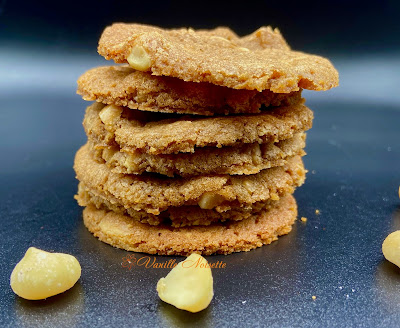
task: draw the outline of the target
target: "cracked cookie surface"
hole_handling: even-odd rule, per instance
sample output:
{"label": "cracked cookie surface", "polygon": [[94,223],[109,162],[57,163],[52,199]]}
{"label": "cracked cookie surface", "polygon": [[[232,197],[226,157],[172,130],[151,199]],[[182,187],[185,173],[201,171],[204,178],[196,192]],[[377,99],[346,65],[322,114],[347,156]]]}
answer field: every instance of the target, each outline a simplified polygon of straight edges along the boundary
{"label": "cracked cookie surface", "polygon": [[297,103],[301,98],[301,91],[296,91],[286,94],[272,92],[268,90],[261,92],[254,90],[238,90],[206,83],[186,82],[177,78],[154,76],[147,72],[138,71],[126,66],[110,66],[93,68],[82,75],[78,80],[78,94],[82,95],[84,100],[100,102],[106,104],[113,104],[146,111],[172,113],[181,113],[211,116],[217,114],[260,113],[261,106],[285,106]]}
{"label": "cracked cookie surface", "polygon": [[[96,142],[108,145],[118,144],[120,148],[130,147],[136,151],[152,154],[171,154],[181,152],[194,152],[197,147],[212,147],[235,146],[245,143],[258,143],[277,142],[291,138],[297,133],[311,129],[313,117],[313,112],[302,103],[290,106],[272,108],[257,114],[245,114],[239,115],[206,117],[172,114],[145,112],[112,105],[106,106],[100,103],[95,103],[87,108],[83,124],[88,138],[97,138]],[[108,115],[109,110],[112,114]]]}
{"label": "cracked cookie surface", "polygon": [[226,211],[218,211],[214,209],[203,209],[195,205],[190,206],[170,207],[164,211],[157,215],[151,214],[144,211],[137,211],[130,208],[126,209],[115,197],[110,202],[101,191],[95,191],[86,187],[81,181],[78,186],[78,192],[75,198],[80,206],[94,206],[98,209],[112,211],[116,213],[128,215],[134,220],[152,225],[168,224],[173,227],[194,226],[200,225],[205,226],[216,222],[233,221],[239,221],[247,218],[273,205],[276,200],[269,200],[262,202],[258,202],[242,207],[232,208]]}
{"label": "cracked cookie surface", "polygon": [[200,82],[206,82],[235,89],[245,89],[262,91],[266,89],[276,93],[288,93],[302,89],[317,90],[327,90],[338,85],[338,73],[329,60],[325,58],[296,51],[292,51],[278,30],[263,26],[248,36],[240,37],[228,29],[220,29],[205,31],[196,31],[192,29],[174,29],[168,30],[152,26],[136,24],[115,23],[105,29],[99,41],[98,52],[107,59],[112,59],[117,63],[125,63],[137,60],[142,62],[136,68],[145,71],[150,71],[153,75],[175,77],[185,81]]}
{"label": "cracked cookie surface", "polygon": [[186,205],[197,205],[204,209],[215,209],[219,211],[225,211],[234,207],[241,207],[261,201],[265,201],[269,199],[276,200],[285,193],[293,193],[294,189],[305,181],[305,171],[301,157],[297,156],[290,158],[286,165],[263,170],[256,174],[239,176],[221,175],[204,175],[187,178],[171,178],[153,174],[131,175],[113,173],[105,164],[99,163],[92,158],[89,147],[85,145],[76,153],[74,167],[78,180],[84,183],[90,190],[102,192],[110,202],[122,204],[126,209],[131,208],[137,211],[144,211],[156,215],[170,207],[176,207]]}
{"label": "cracked cookie surface", "polygon": [[272,142],[261,144],[256,143],[244,144],[233,147],[209,147],[197,148],[194,153],[162,154],[157,155],[138,152],[131,148],[125,147],[122,151],[118,145],[110,146],[95,142],[98,138],[90,138],[88,143],[93,156],[98,162],[103,162],[115,173],[136,174],[140,174],[144,172],[154,172],[172,177],[177,176],[187,177],[196,175],[213,174],[248,175],[257,173],[264,169],[285,165],[290,157],[297,156],[305,156],[304,150],[306,134],[302,132],[294,135],[294,137],[276,143]]}
{"label": "cracked cookie surface", "polygon": [[102,241],[116,247],[131,251],[165,255],[186,255],[194,252],[209,255],[214,253],[223,254],[228,254],[233,252],[246,251],[268,244],[278,239],[278,236],[289,233],[297,216],[297,205],[292,195],[286,195],[269,208],[240,221],[219,223],[206,226],[195,226],[176,228],[166,225],[153,226],[133,220],[131,217],[110,211],[100,210],[93,206],[87,206],[83,211],[83,219],[86,226],[94,235]]}

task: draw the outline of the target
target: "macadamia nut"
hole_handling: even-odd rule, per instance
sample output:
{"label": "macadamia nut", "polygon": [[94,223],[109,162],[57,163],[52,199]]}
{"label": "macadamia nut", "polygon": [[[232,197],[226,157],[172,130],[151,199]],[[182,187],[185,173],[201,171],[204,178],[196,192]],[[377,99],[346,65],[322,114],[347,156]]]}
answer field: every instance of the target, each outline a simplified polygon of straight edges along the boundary
{"label": "macadamia nut", "polygon": [[113,105],[109,105],[107,106],[106,106],[100,111],[99,116],[102,122],[106,125],[113,125],[120,117],[123,111],[121,107]]}
{"label": "macadamia nut", "polygon": [[159,280],[157,286],[157,291],[161,300],[178,308],[192,312],[198,312],[206,308],[210,303],[213,297],[213,280],[210,266],[206,260],[200,255],[196,254],[192,254],[185,260],[177,264],[177,266],[172,269],[166,277]]}
{"label": "macadamia nut", "polygon": [[47,298],[64,292],[73,287],[81,275],[81,266],[75,257],[69,254],[57,253],[50,253],[30,246],[25,255],[15,267],[10,278],[10,284],[13,291],[20,297],[30,300],[38,300]]}
{"label": "macadamia nut", "polygon": [[399,267],[400,267],[400,230],[393,232],[387,236],[382,245],[382,251],[386,259]]}
{"label": "macadamia nut", "polygon": [[151,64],[151,62],[150,58],[145,49],[141,46],[136,45],[131,49],[131,53],[130,54],[127,58],[127,60],[130,66],[135,69],[141,71],[146,71],[150,68]]}
{"label": "macadamia nut", "polygon": [[219,205],[225,200],[224,197],[218,194],[211,192],[205,192],[200,198],[198,202],[198,205],[203,209],[212,209],[217,206]]}

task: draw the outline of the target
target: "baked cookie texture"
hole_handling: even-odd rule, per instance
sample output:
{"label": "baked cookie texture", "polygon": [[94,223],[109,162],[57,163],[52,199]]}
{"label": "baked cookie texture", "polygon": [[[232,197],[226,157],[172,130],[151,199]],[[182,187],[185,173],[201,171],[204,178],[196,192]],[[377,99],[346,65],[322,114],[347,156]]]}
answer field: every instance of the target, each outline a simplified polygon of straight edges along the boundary
{"label": "baked cookie texture", "polygon": [[103,192],[109,199],[118,201],[126,208],[132,208],[138,211],[144,211],[156,215],[170,207],[199,204],[202,208],[215,208],[219,210],[225,210],[234,207],[240,207],[260,201],[265,201],[269,199],[279,199],[279,196],[285,193],[292,193],[296,187],[303,184],[306,172],[300,157],[296,156],[289,159],[287,165],[264,170],[254,175],[202,175],[189,178],[172,178],[149,174],[135,175],[127,175],[114,173],[105,165],[94,160],[90,153],[90,148],[86,144],[77,152],[74,167],[78,180],[83,182],[88,188]]}
{"label": "baked cookie texture", "polygon": [[106,210],[128,215],[134,220],[152,225],[167,224],[173,227],[179,227],[197,225],[205,226],[215,222],[234,221],[239,221],[247,218],[256,213],[273,205],[276,201],[271,199],[266,201],[257,202],[246,206],[222,210],[212,209],[203,209],[196,205],[188,206],[170,207],[156,215],[142,211],[137,211],[131,208],[126,208],[115,198],[111,201],[100,191],[94,191],[86,187],[81,181],[78,186],[78,193],[75,198],[81,206],[94,206],[98,209]]}
{"label": "baked cookie texture", "polygon": [[338,74],[328,59],[291,50],[279,30],[268,27],[262,27],[249,35],[240,37],[227,27],[219,27],[213,30],[173,29],[168,30],[146,25],[117,23],[105,29],[99,41],[98,52],[105,57],[123,65],[93,68],[78,78],[78,92],[85,100],[96,101],[87,107],[83,125],[89,141],[76,153],[74,167],[79,184],[76,199],[79,205],[84,206],[83,219],[87,228],[102,241],[125,250],[164,255],[187,255],[194,252],[206,255],[247,251],[272,242],[282,235],[289,233],[297,216],[297,205],[292,195],[295,189],[304,183],[306,172],[302,159],[305,154],[306,131],[312,127],[313,114],[301,96],[302,89],[326,90],[338,85]]}
{"label": "baked cookie texture", "polygon": [[221,30],[201,31],[196,31],[192,29],[175,29],[167,30],[145,25],[117,23],[106,28],[99,41],[98,52],[107,59],[112,59],[117,63],[127,63],[132,53],[139,59],[145,61],[145,65],[140,66],[140,70],[149,71],[154,75],[175,77],[185,81],[200,82],[206,82],[235,89],[242,89],[262,91],[268,89],[276,93],[288,93],[302,89],[317,90],[327,90],[338,85],[338,74],[329,60],[321,57],[291,50],[278,30],[267,27],[263,27],[249,35],[241,38],[226,28],[222,34]]}
{"label": "baked cookie texture", "polygon": [[141,174],[145,172],[151,172],[158,173],[172,177],[177,176],[190,177],[188,176],[207,174],[228,174],[232,175],[255,174],[265,169],[273,167],[285,165],[290,157],[297,156],[305,156],[305,150],[304,152],[306,133],[301,132],[288,139],[277,142],[270,142],[262,144],[257,143],[243,144],[238,146],[222,147],[207,147],[199,148],[193,153],[163,154],[148,154],[137,151],[133,148],[125,147],[123,151],[117,146],[109,146],[106,144],[98,143],[90,138],[88,144],[91,152],[96,161],[104,163],[115,173],[132,174]]}
{"label": "baked cookie texture", "polygon": [[109,67],[98,67],[85,72],[78,80],[78,94],[82,95],[84,100],[100,102],[106,104],[113,104],[146,111],[172,113],[196,114],[209,116],[217,114],[259,113],[262,107],[277,106],[286,106],[294,104],[301,100],[301,90],[286,94],[282,93],[274,93],[269,90],[258,91],[254,90],[238,90],[203,82],[199,83],[185,81],[172,77],[151,75],[150,73],[138,71],[126,66],[111,66]]}
{"label": "baked cookie texture", "polygon": [[175,228],[165,225],[152,226],[135,221],[131,217],[110,211],[100,210],[93,206],[87,206],[83,212],[84,223],[89,230],[102,241],[116,247],[131,251],[163,255],[187,255],[193,253],[200,253],[204,255],[219,254],[229,254],[233,252],[247,251],[275,241],[279,236],[289,233],[297,216],[297,206],[293,196],[287,195],[265,211],[255,214],[241,221],[218,223],[207,226],[196,226]]}
{"label": "baked cookie texture", "polygon": [[209,146],[210,147],[237,146],[242,144],[255,143],[277,142],[291,138],[297,133],[310,129],[312,125],[313,112],[302,103],[290,106],[278,107],[256,114],[204,117],[184,115],[173,116],[164,114],[138,111],[114,106],[105,106],[97,102],[87,108],[84,123],[86,134],[99,142],[111,145],[117,143],[121,148],[130,147],[136,151],[152,154],[167,154],[195,152],[196,148]]}

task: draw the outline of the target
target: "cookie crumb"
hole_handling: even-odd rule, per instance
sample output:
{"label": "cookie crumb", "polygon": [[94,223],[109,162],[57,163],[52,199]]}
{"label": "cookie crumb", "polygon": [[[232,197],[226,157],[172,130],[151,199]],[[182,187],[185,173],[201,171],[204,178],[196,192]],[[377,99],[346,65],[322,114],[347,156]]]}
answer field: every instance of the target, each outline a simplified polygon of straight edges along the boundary
{"label": "cookie crumb", "polygon": [[315,214],[319,215],[320,214],[320,210],[318,209],[316,209],[315,212]]}
{"label": "cookie crumb", "polygon": [[312,300],[314,300],[315,301],[317,297],[314,295],[312,296]]}
{"label": "cookie crumb", "polygon": [[307,218],[305,217],[301,217],[301,221],[303,222],[307,222]]}

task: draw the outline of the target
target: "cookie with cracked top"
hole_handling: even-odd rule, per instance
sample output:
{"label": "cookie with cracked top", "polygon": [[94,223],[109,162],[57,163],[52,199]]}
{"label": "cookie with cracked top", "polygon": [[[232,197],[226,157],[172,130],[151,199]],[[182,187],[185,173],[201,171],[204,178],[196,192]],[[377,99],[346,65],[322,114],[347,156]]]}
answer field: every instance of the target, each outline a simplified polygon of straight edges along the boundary
{"label": "cookie with cracked top", "polygon": [[301,102],[295,105],[272,108],[257,114],[249,114],[205,117],[199,116],[145,112],[112,105],[106,106],[100,103],[95,103],[87,108],[83,124],[88,137],[93,139],[98,143],[111,146],[116,144],[122,149],[127,147],[139,152],[151,154],[168,154],[193,152],[200,147],[211,147],[238,146],[242,144],[276,142],[294,137],[298,133],[312,128],[313,112]]}
{"label": "cookie with cracked top", "polygon": [[269,208],[240,221],[232,222],[217,223],[206,226],[195,226],[176,228],[166,225],[153,226],[133,220],[131,217],[110,211],[100,210],[93,206],[87,206],[83,212],[84,223],[90,232],[102,241],[116,247],[131,251],[164,255],[187,255],[193,253],[199,253],[205,255],[216,254],[229,254],[233,252],[247,251],[275,241],[279,236],[289,233],[297,216],[297,205],[292,195],[286,195]]}
{"label": "cookie with cracked top", "polygon": [[274,93],[268,90],[260,92],[253,90],[238,90],[207,83],[186,82],[177,78],[151,75],[150,73],[138,71],[126,66],[110,66],[93,68],[82,75],[78,80],[78,94],[82,95],[83,99],[89,101],[93,100],[106,104],[113,104],[139,110],[157,112],[193,114],[211,116],[217,114],[221,115],[245,113],[259,113],[262,107],[279,106],[285,106],[297,103],[301,100],[301,91],[294,91],[290,93]]}
{"label": "cookie with cracked top", "polygon": [[153,174],[131,175],[113,173],[104,163],[99,163],[92,158],[89,147],[85,145],[76,154],[74,166],[77,179],[85,184],[91,191],[103,193],[108,201],[121,204],[127,209],[131,208],[137,211],[144,211],[156,215],[170,207],[177,207],[187,205],[197,205],[204,209],[215,209],[219,211],[225,211],[235,207],[243,207],[253,203],[270,199],[279,199],[280,195],[293,192],[295,188],[303,184],[306,172],[301,157],[295,156],[288,160],[286,165],[263,170],[256,174],[239,176],[225,175],[203,175],[186,178],[177,177],[173,178]]}
{"label": "cookie with cracked top", "polygon": [[115,197],[112,201],[108,201],[104,193],[86,187],[84,183],[80,182],[78,186],[78,192],[75,198],[80,206],[94,206],[98,209],[112,211],[116,213],[128,215],[134,220],[151,225],[169,224],[173,227],[194,226],[200,225],[205,226],[216,222],[233,221],[239,221],[247,218],[269,207],[274,204],[277,200],[270,200],[258,202],[243,207],[239,207],[224,211],[218,211],[214,209],[203,209],[196,205],[189,206],[169,207],[164,211],[157,215],[152,214],[144,211],[137,211],[131,208],[125,208]]}
{"label": "cookie with cracked top", "polygon": [[177,176],[189,177],[194,175],[217,174],[244,175],[255,174],[265,169],[278,166],[282,166],[286,164],[288,159],[294,156],[304,156],[305,139],[306,135],[304,132],[296,133],[292,138],[276,142],[272,142],[261,144],[256,143],[244,144],[232,147],[209,147],[197,148],[194,153],[163,154],[150,154],[138,152],[131,148],[126,147],[122,150],[118,145],[108,146],[96,141],[96,138],[90,137],[88,143],[93,156],[97,161],[105,163],[114,173],[135,174],[141,174],[144,172],[154,172],[172,177]]}
{"label": "cookie with cracked top", "polygon": [[248,36],[240,37],[228,29],[220,29],[205,31],[196,31],[192,29],[164,29],[152,26],[137,24],[115,23],[105,29],[99,41],[98,52],[107,59],[112,59],[117,63],[128,63],[134,68],[141,71],[147,71],[154,75],[175,77],[185,81],[200,82],[206,82],[235,89],[242,89],[262,91],[268,89],[275,93],[288,93],[302,89],[317,90],[326,90],[338,86],[338,73],[330,61],[322,57],[291,50],[278,30],[263,26]]}

